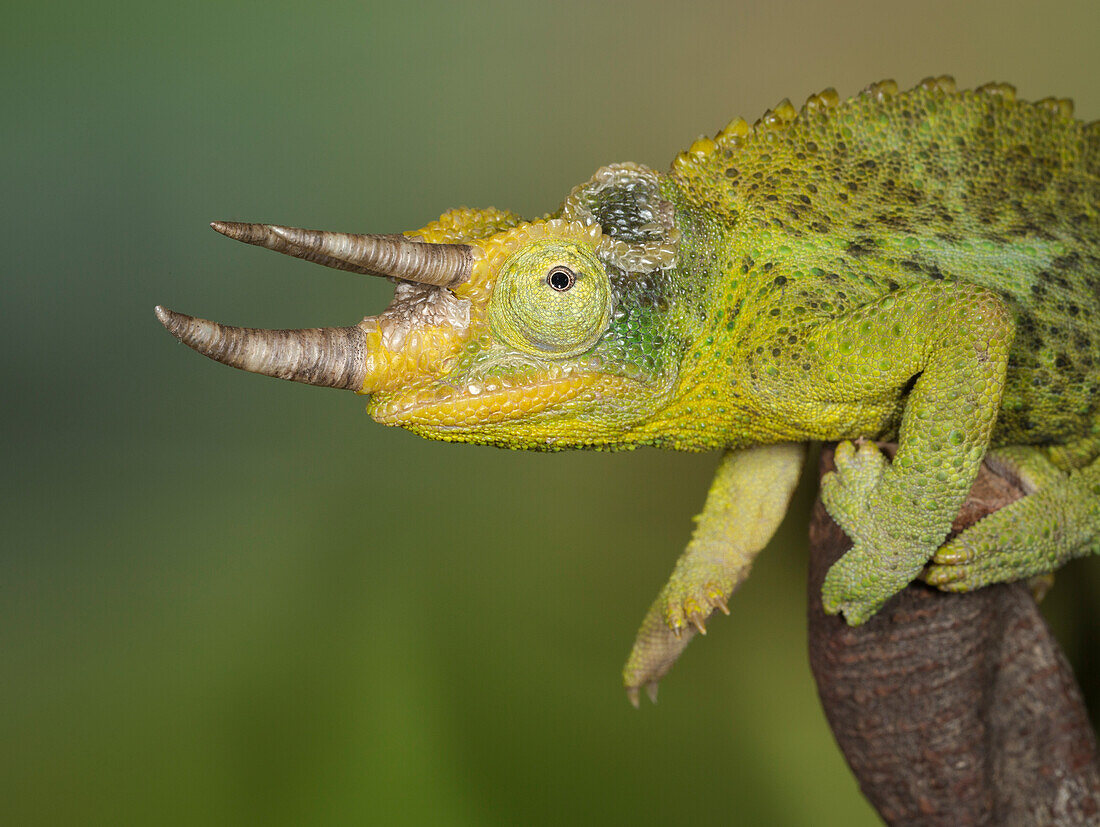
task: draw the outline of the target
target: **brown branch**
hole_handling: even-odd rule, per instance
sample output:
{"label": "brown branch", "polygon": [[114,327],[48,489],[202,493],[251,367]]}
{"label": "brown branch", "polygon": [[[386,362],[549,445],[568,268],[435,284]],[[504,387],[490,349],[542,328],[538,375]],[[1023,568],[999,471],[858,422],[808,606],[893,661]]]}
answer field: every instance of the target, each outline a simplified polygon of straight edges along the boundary
{"label": "brown branch", "polygon": [[[909,586],[866,624],[853,628],[822,610],[820,592],[826,570],[851,544],[817,501],[810,530],[809,641],[811,665],[829,724],[865,796],[889,825],[1100,825],[1100,762],[1095,738],[1074,676],[1025,584],[997,585],[965,595],[945,594],[917,582]],[[958,531],[1021,496],[1018,488],[984,468],[953,530]],[[822,452],[821,474],[832,469],[833,445]]]}

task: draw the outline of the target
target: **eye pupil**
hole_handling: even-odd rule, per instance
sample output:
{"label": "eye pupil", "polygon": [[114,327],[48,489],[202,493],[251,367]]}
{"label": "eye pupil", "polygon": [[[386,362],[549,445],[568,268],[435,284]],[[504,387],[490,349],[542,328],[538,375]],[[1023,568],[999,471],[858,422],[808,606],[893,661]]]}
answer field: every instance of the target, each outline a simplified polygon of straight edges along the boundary
{"label": "eye pupil", "polygon": [[561,292],[567,291],[574,285],[576,278],[574,273],[566,267],[556,267],[547,275],[547,282],[550,287],[555,290]]}

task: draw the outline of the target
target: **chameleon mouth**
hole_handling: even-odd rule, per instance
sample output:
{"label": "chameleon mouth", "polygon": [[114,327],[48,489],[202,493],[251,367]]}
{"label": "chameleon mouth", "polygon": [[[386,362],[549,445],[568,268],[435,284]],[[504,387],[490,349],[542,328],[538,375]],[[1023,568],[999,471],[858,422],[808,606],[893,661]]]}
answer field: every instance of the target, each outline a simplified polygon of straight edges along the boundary
{"label": "chameleon mouth", "polygon": [[370,415],[378,422],[386,425],[417,426],[432,429],[462,431],[476,430],[520,419],[525,419],[551,408],[556,417],[572,409],[586,407],[609,395],[619,394],[638,384],[632,380],[598,373],[580,373],[558,368],[547,375],[529,378],[492,376],[460,386],[441,384],[398,395],[376,396],[369,408]]}

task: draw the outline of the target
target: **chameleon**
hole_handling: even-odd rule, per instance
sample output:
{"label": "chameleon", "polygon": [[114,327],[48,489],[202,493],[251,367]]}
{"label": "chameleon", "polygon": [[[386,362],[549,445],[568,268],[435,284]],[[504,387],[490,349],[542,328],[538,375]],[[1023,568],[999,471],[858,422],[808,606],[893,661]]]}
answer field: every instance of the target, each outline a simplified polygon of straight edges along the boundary
{"label": "chameleon", "polygon": [[[821,592],[824,608],[855,626],[871,619],[891,596],[916,579],[953,593],[1045,575],[1100,546],[1100,124],[1075,120],[1069,99],[1018,100],[1014,88],[997,82],[966,91],[941,75],[903,92],[889,79],[843,101],[832,87],[809,97],[799,111],[786,98],[752,124],[739,118],[680,153],[665,174],[636,163],[608,164],[570,192],[556,211],[530,221],[506,210],[458,208],[413,232],[374,236],[220,220],[210,225],[225,236],[334,268],[391,279],[395,297],[384,311],[346,327],[282,330],[231,327],[157,307],[156,316],[177,339],[210,358],[247,371],[365,394],[371,418],[434,439],[530,450],[659,448],[723,453],[689,543],[641,625],[622,678],[635,707],[643,687],[655,701],[658,682],[714,611],[722,611],[784,516],[811,442],[837,441],[836,470],[823,477],[819,497],[854,545],[830,568]],[[944,543],[982,462],[1020,482],[1026,496]],[[877,444],[898,442],[891,462]]]}

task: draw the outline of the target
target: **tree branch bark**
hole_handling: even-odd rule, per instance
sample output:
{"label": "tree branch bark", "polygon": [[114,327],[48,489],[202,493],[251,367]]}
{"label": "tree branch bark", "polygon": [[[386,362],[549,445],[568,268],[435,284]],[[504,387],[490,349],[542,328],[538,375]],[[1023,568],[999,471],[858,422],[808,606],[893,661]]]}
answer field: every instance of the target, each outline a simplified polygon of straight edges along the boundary
{"label": "tree branch bark", "polygon": [[[854,628],[822,611],[820,591],[825,572],[851,544],[817,501],[810,529],[809,612],[810,662],[829,724],[865,796],[889,825],[1100,825],[1100,761],[1095,737],[1074,676],[1025,584],[996,585],[963,596],[943,593],[917,582],[909,586],[864,625]],[[953,529],[959,531],[1021,496],[1020,490],[984,467]],[[832,470],[833,445],[823,448],[820,473]]]}

